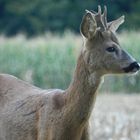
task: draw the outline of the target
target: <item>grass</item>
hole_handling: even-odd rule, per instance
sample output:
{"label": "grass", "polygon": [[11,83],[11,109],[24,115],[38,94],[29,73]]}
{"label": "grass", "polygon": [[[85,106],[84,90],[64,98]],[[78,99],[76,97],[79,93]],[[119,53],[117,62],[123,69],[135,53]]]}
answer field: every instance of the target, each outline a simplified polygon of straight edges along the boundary
{"label": "grass", "polygon": [[[23,35],[19,35],[15,37],[11,38],[6,38],[2,36],[0,38],[0,72],[12,74],[37,86],[44,88],[60,88],[64,89],[67,88],[71,80],[74,69],[76,63],[76,59],[82,45],[82,37],[73,34],[68,32],[64,33],[66,34],[60,35],[53,35],[49,32],[46,36],[38,37],[31,39],[26,39]],[[136,76],[110,76],[105,78],[105,82],[102,87],[101,91],[112,92],[123,92],[121,91],[129,92],[140,92],[140,74]],[[130,53],[140,62],[140,46],[139,48],[140,42],[140,32],[124,32],[118,35],[122,46]]]}
{"label": "grass", "polygon": [[57,36],[51,37],[53,36],[48,34],[46,37],[40,37],[28,40],[23,37],[25,36],[19,36],[12,38],[8,39],[8,38],[1,37],[0,46],[0,66],[1,64],[0,71],[2,72],[12,74],[20,78],[33,83],[34,84],[40,87],[49,88],[66,88],[70,82],[75,64],[76,50],[76,44],[73,45],[74,36],[72,40],[68,35],[64,37]]}

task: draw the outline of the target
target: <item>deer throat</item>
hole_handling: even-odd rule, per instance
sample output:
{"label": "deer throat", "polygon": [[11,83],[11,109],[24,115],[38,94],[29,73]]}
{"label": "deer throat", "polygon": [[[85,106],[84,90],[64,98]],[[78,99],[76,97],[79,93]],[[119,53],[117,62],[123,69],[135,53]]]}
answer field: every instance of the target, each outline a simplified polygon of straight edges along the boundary
{"label": "deer throat", "polygon": [[100,74],[99,73],[94,71],[91,73],[89,73],[89,72],[86,65],[85,66],[84,60],[80,57],[79,57],[77,66],[75,71],[74,78],[68,89],[66,91],[66,98],[68,107],[66,108],[70,108],[67,111],[69,115],[74,114],[75,117],[72,118],[72,121],[74,118],[74,122],[76,121],[82,123],[82,122],[86,122],[88,120],[95,102],[97,90],[100,84],[101,80],[102,79]]}

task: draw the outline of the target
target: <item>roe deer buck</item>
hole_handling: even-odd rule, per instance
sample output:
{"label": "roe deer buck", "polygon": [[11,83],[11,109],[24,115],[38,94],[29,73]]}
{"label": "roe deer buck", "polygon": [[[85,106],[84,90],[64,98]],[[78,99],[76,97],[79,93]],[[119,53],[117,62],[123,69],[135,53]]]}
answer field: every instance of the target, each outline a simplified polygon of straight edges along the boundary
{"label": "roe deer buck", "polygon": [[91,11],[87,11],[83,18],[81,25],[81,33],[84,37],[85,41],[84,45],[79,56],[73,80],[68,88],[64,91],[56,89],[52,90],[42,90],[16,78],[12,76],[5,74],[0,74],[0,140],[89,140],[88,129],[88,123],[91,112],[95,101],[96,95],[96,91],[100,83],[101,79],[105,74],[116,73],[134,73],[140,69],[139,64],[126,52],[121,48],[119,43],[116,37],[115,32],[121,23],[122,24],[124,21],[124,15],[118,19],[111,22],[107,23],[107,11],[105,6],[103,15],[101,12],[101,8],[99,5],[98,9],[98,13]]}

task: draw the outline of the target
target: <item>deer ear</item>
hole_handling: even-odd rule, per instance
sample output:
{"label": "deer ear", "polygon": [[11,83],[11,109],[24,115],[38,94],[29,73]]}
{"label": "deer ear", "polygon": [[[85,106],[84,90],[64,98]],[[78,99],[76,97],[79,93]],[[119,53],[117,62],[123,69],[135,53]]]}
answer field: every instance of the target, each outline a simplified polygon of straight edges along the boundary
{"label": "deer ear", "polygon": [[124,15],[122,16],[116,20],[113,21],[108,23],[108,29],[112,31],[112,32],[116,32],[116,31],[119,27],[124,21],[125,16]]}
{"label": "deer ear", "polygon": [[95,36],[97,27],[97,24],[94,16],[93,13],[89,12],[91,11],[86,10],[86,13],[83,18],[81,24],[80,30],[84,37],[88,38],[89,39],[93,38]]}

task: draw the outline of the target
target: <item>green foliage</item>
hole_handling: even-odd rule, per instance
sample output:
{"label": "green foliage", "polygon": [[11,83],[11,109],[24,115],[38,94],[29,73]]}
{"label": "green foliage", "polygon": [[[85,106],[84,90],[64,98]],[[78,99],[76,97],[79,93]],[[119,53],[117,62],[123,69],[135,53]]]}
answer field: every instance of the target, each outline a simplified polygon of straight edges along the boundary
{"label": "green foliage", "polygon": [[[1,64],[0,71],[2,72],[12,74],[22,79],[29,81],[38,86],[48,88],[55,88],[53,87],[62,88],[66,88],[68,85],[72,76],[73,68],[74,70],[75,60],[75,51],[76,46],[72,43],[71,39],[67,39],[68,36],[63,38],[57,37],[51,38],[53,37],[35,38],[37,39],[27,40],[21,36],[22,37],[18,37],[10,39],[0,39],[3,40],[0,46],[0,66]],[[64,43],[64,40],[68,40],[66,41]]]}
{"label": "green foliage", "polygon": [[[12,38],[7,38],[0,36],[0,72],[12,74],[37,86],[45,88],[59,88],[63,89],[67,88],[70,83],[76,63],[76,59],[80,50],[79,46],[82,46],[82,37],[77,36],[71,33],[67,32],[61,36],[56,35],[48,34],[46,36],[34,38],[28,40],[23,37],[25,36],[19,36]],[[125,92],[129,93],[136,92],[140,92],[140,73],[132,76],[124,75],[126,76],[109,76],[105,77],[105,81],[100,90],[104,92]],[[140,62],[140,54],[139,56],[140,48],[140,32],[124,32],[119,35],[121,46],[127,50],[131,54]]]}
{"label": "green foliage", "polygon": [[118,0],[114,1],[90,0],[85,1],[77,0],[29,0],[31,1],[25,0],[13,0],[15,1],[7,0],[1,0],[0,3],[0,31],[1,33],[5,33],[7,36],[11,36],[16,34],[20,32],[24,33],[29,36],[37,35],[43,33],[47,31],[62,32],[68,29],[79,33],[79,27],[82,17],[82,16],[86,9],[92,10],[92,9],[96,10],[97,9],[97,5],[107,5],[108,9],[108,19],[109,21],[123,14],[125,14],[127,18],[126,17],[127,22],[125,23],[124,27],[131,29],[139,29],[140,20],[139,15],[140,17],[140,12],[139,7],[140,3],[139,0]]}

